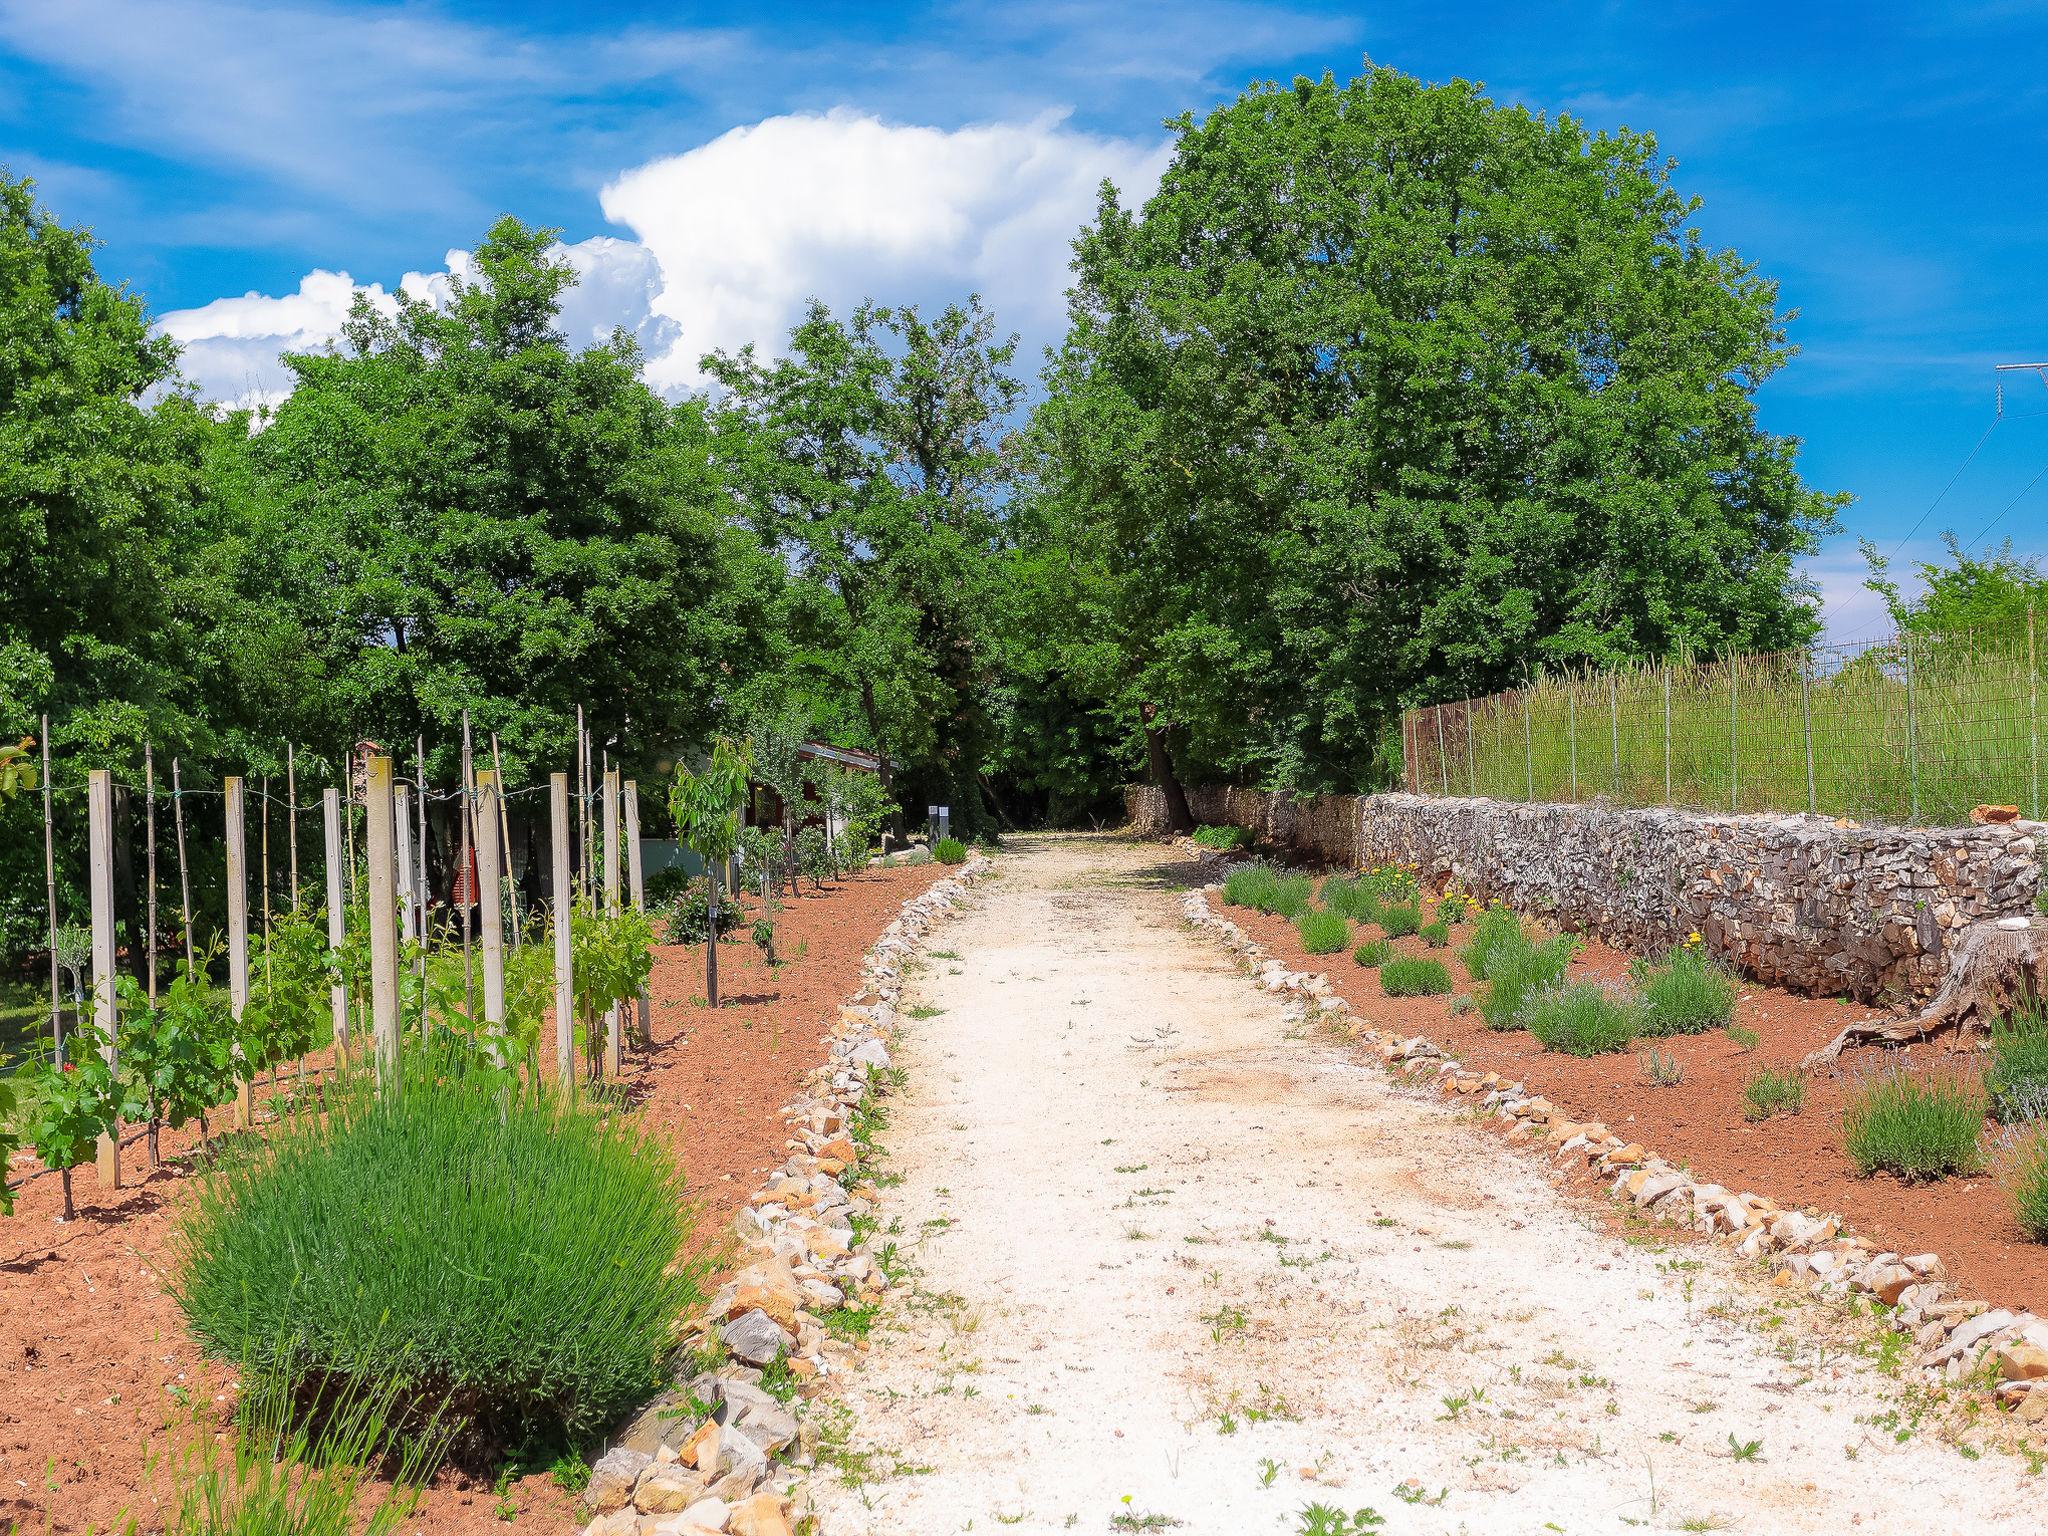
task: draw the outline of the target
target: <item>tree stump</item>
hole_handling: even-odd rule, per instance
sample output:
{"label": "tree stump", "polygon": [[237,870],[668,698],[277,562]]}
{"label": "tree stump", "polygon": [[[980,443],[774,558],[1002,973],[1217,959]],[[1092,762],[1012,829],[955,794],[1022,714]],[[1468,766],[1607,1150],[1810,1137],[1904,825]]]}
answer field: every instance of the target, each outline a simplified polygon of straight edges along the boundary
{"label": "tree stump", "polygon": [[1945,978],[1936,994],[1919,1013],[1900,1019],[1871,1021],[1847,1026],[1830,1044],[1804,1058],[1802,1068],[1833,1063],[1847,1046],[1865,1043],[1899,1044],[1924,1040],[1945,1029],[1955,1029],[1960,1043],[1988,1030],[1992,1021],[2028,1004],[2048,999],[2048,918],[2036,918],[2022,926],[2007,926],[2013,919],[1988,920],[1967,926],[1951,942]]}

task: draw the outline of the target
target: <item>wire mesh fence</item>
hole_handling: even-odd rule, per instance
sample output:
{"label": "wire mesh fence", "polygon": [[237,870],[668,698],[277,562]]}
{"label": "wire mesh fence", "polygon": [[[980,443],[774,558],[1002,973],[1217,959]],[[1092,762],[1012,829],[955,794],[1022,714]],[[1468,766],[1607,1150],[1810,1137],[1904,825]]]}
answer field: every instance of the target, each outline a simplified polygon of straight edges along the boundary
{"label": "wire mesh fence", "polygon": [[1412,792],[1507,799],[1675,806],[1727,812],[1814,812],[1880,824],[1964,824],[1981,804],[2013,805],[2037,820],[2042,812],[2042,698],[2048,679],[2038,620],[2032,611],[2015,621],[1938,634],[1901,633],[1879,641],[1736,656],[1707,663],[1638,665],[1605,672],[1548,676],[1521,690],[1407,711],[1403,724],[1404,781]]}

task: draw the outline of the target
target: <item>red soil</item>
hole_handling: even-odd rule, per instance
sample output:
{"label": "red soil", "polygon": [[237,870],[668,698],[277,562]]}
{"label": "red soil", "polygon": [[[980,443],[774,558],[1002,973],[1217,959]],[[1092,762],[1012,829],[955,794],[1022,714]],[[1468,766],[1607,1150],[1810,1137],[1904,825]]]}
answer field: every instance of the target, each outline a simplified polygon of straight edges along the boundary
{"label": "red soil", "polygon": [[[169,1389],[220,1393],[230,1374],[203,1364],[166,1289],[174,1225],[197,1135],[191,1130],[163,1136],[164,1166],[136,1186],[103,1195],[89,1168],[74,1175],[78,1220],[62,1225],[59,1183],[24,1154],[8,1172],[18,1189],[15,1215],[0,1219],[0,1528],[39,1533],[157,1527],[163,1478],[147,1464],[167,1446],[167,1423],[178,1413]],[[905,900],[947,871],[923,866],[869,872],[784,905],[776,920],[781,966],[771,972],[752,943],[720,945],[721,1009],[705,1007],[702,945],[659,948],[652,983],[652,1051],[629,1056],[624,1085],[651,1125],[675,1145],[705,1210],[698,1229],[707,1242],[720,1243],[729,1217],[784,1155],[781,1110],[822,1056],[821,1041],[838,1005],[856,989],[861,956]],[[450,1471],[433,1488],[405,1529],[472,1536],[504,1529],[497,1492],[477,1478]],[[514,1482],[505,1492],[524,1530],[564,1530],[579,1525],[571,1498],[538,1473]],[[127,1177],[140,1179],[144,1152],[137,1142],[124,1154]]]}
{"label": "red soil", "polygon": [[[1858,1233],[1906,1253],[1938,1252],[1963,1294],[2048,1315],[2048,1247],[2027,1240],[2013,1221],[2005,1190],[1989,1173],[1914,1186],[1885,1175],[1859,1177],[1844,1148],[1840,1115],[1858,1074],[1892,1062],[1914,1071],[1976,1064],[1938,1043],[1894,1051],[1846,1052],[1840,1070],[1809,1076],[1802,1112],[1753,1125],[1744,1121],[1741,1088],[1756,1066],[1792,1067],[1854,1020],[1878,1016],[1870,1008],[1753,985],[1742,986],[1733,1021],[1760,1036],[1754,1051],[1743,1052],[1721,1031],[1656,1041],[1685,1067],[1680,1085],[1659,1088],[1647,1081],[1636,1050],[1585,1058],[1547,1052],[1527,1033],[1489,1031],[1476,1009],[1453,1015],[1448,998],[1389,998],[1347,952],[1310,957],[1290,921],[1232,907],[1222,911],[1292,969],[1322,971],[1362,1019],[1378,1027],[1427,1036],[1472,1066],[1523,1081],[1575,1119],[1596,1120],[1714,1182],[1843,1216]],[[1451,948],[1435,952],[1414,936],[1394,940],[1396,951],[1441,959],[1459,993],[1480,990],[1455,955],[1470,929],[1453,927]],[[1612,980],[1626,975],[1630,957],[1590,940],[1571,967],[1571,976]],[[1354,943],[1381,930],[1355,926]]]}

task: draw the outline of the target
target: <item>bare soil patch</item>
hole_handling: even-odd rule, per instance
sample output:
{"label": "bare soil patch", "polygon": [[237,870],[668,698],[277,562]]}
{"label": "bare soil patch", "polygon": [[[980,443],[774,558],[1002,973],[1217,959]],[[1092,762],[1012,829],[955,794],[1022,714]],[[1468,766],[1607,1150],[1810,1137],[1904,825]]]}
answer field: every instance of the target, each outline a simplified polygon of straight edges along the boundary
{"label": "bare soil patch", "polygon": [[[0,1219],[0,1530],[64,1533],[115,1528],[131,1514],[148,1530],[154,1512],[145,1466],[176,1410],[170,1389],[219,1394],[232,1374],[203,1366],[167,1287],[175,1219],[199,1137],[192,1131],[164,1134],[165,1166],[138,1186],[104,1195],[89,1168],[74,1176],[78,1220],[62,1225],[59,1180],[45,1173],[19,1188],[15,1215]],[[624,1090],[676,1149],[706,1210],[698,1231],[713,1242],[782,1152],[781,1109],[819,1058],[819,1041],[837,1006],[856,987],[862,955],[904,901],[946,872],[936,865],[871,871],[784,903],[776,918],[781,965],[772,970],[745,939],[720,945],[721,1009],[705,1006],[703,946],[661,947],[652,980],[652,1050],[629,1055]],[[471,1477],[449,1472],[432,1490],[408,1529],[472,1536],[505,1529],[499,1499],[518,1511],[516,1529],[550,1531],[580,1526],[573,1500],[542,1473],[523,1477],[500,1492]],[[143,1153],[138,1142],[126,1152],[126,1174],[139,1179]],[[9,1170],[16,1185],[36,1167],[25,1155]]]}
{"label": "bare soil patch", "polygon": [[[1757,1067],[1792,1068],[1851,1022],[1881,1016],[1871,1008],[1749,984],[1742,986],[1733,1021],[1760,1037],[1754,1050],[1744,1051],[1724,1032],[1659,1039],[1654,1044],[1684,1065],[1683,1082],[1667,1088],[1646,1081],[1636,1050],[1586,1058],[1548,1052],[1524,1031],[1489,1031],[1476,1011],[1454,1013],[1447,998],[1387,998],[1372,971],[1355,966],[1348,952],[1313,957],[1303,950],[1292,921],[1235,907],[1216,906],[1293,969],[1321,971],[1360,1016],[1384,1027],[1426,1035],[1475,1067],[1520,1078],[1576,1119],[1596,1119],[1716,1182],[1844,1216],[1858,1232],[1905,1252],[1938,1251],[1964,1293],[2048,1315],[2048,1247],[2028,1241],[2013,1221],[2005,1191],[1990,1174],[1910,1186],[1888,1176],[1860,1177],[1846,1154],[1841,1133],[1841,1111],[1859,1074],[1888,1062],[1913,1067],[1973,1060],[1936,1042],[1893,1050],[1875,1048],[1846,1052],[1837,1069],[1808,1075],[1804,1109],[1757,1124],[1744,1121],[1742,1086]],[[1453,927],[1451,948],[1435,952],[1414,936],[1392,940],[1396,952],[1442,959],[1459,994],[1481,990],[1455,955],[1470,928]],[[1568,974],[1610,981],[1626,977],[1631,957],[1589,938]],[[1355,940],[1382,935],[1375,925],[1354,925]]]}

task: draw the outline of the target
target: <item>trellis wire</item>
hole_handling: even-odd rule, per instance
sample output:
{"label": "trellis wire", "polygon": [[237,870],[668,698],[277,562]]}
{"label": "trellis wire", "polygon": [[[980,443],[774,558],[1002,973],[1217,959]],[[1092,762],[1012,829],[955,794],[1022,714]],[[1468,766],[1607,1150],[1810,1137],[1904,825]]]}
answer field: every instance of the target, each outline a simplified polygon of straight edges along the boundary
{"label": "trellis wire", "polygon": [[[2012,804],[2036,819],[2042,814],[2041,731],[2042,655],[2034,610],[2020,618],[1944,634],[1904,633],[1867,643],[1737,655],[1705,663],[1638,663],[1602,672],[1549,674],[1511,692],[1411,710],[1403,728],[1405,785],[1415,793],[1464,793],[1510,799],[1666,804],[1723,812],[1812,812],[1876,823],[1944,825],[1966,822],[1977,804]],[[1581,773],[1579,731],[1589,728],[1582,703],[1607,712],[1609,774]]]}

